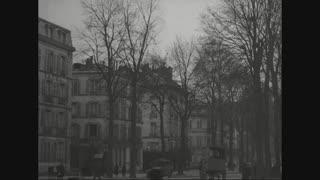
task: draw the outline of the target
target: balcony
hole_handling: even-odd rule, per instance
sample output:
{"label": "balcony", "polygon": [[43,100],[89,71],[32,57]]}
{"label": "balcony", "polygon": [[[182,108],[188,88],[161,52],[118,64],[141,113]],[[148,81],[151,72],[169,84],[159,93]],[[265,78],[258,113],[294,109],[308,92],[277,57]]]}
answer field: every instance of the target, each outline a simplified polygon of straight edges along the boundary
{"label": "balcony", "polygon": [[63,98],[58,98],[58,104],[65,105],[67,104],[67,99]]}
{"label": "balcony", "polygon": [[39,133],[45,136],[60,137],[67,137],[67,129],[65,128],[48,127],[47,127],[42,127],[42,131]]}
{"label": "balcony", "polygon": [[101,146],[103,143],[104,145],[104,143],[103,139],[96,137],[98,138],[91,137],[93,138],[82,138],[78,140],[79,144],[94,146]]}
{"label": "balcony", "polygon": [[43,96],[43,101],[51,103],[53,103],[53,97],[52,96],[44,95]]}

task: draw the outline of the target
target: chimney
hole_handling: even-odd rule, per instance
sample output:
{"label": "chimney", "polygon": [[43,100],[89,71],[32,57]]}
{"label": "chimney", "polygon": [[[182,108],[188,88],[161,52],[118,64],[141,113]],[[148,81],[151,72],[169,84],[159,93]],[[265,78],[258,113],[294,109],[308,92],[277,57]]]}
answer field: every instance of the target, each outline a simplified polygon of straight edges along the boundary
{"label": "chimney", "polygon": [[92,65],[92,55],[91,57],[86,59],[86,66]]}

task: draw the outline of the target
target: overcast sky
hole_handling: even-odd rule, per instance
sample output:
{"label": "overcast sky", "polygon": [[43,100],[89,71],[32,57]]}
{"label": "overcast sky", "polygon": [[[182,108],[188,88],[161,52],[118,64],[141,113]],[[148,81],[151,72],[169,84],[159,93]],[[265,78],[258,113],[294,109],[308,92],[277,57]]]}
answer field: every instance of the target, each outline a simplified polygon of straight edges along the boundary
{"label": "overcast sky", "polygon": [[[160,53],[164,54],[165,51],[171,44],[177,35],[188,39],[194,36],[196,37],[200,34],[199,29],[200,25],[199,20],[200,13],[204,11],[208,5],[218,7],[220,0],[159,0],[162,13],[162,17],[163,21],[162,30],[158,36]],[[82,14],[82,9],[81,5],[80,0],[39,0],[39,17],[71,30],[71,33],[74,33],[76,28],[80,28],[83,27],[82,19],[83,21],[84,17]],[[76,49],[78,44],[73,43]],[[74,61],[78,61],[75,58]]]}

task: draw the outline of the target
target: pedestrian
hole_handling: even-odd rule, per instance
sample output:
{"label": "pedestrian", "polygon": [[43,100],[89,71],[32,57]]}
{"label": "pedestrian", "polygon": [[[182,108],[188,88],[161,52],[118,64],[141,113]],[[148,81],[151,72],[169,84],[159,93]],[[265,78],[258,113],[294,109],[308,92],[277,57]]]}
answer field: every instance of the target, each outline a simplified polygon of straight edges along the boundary
{"label": "pedestrian", "polygon": [[249,163],[244,163],[242,170],[242,179],[245,180],[250,178],[251,174],[251,169]]}
{"label": "pedestrian", "polygon": [[125,163],[122,167],[122,175],[124,178],[126,174],[126,170]]}
{"label": "pedestrian", "polygon": [[92,166],[93,180],[97,179],[101,180],[102,172],[101,174],[102,170],[102,163],[100,159],[94,159],[92,163],[93,163]]}
{"label": "pedestrian", "polygon": [[116,177],[117,177],[119,169],[119,166],[116,164],[114,168],[114,173]]}
{"label": "pedestrian", "polygon": [[199,168],[200,178],[201,179],[206,179],[207,174],[206,173],[206,168],[205,161],[203,158],[200,162]]}
{"label": "pedestrian", "polygon": [[65,170],[64,166],[62,162],[60,162],[60,163],[56,168],[57,172],[56,170],[57,175],[57,179],[63,179],[65,171]]}

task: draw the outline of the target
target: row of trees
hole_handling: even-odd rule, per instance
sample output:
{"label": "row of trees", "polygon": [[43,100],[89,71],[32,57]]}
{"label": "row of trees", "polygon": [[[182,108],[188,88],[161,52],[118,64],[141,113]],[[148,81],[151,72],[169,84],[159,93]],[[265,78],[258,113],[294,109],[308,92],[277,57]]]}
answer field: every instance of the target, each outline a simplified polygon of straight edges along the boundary
{"label": "row of trees", "polygon": [[[213,145],[224,145],[225,125],[229,130],[230,158],[231,162],[233,158],[233,129],[237,129],[240,134],[240,161],[249,160],[249,156],[256,154],[258,178],[269,176],[262,171],[271,167],[270,137],[274,139],[274,149],[276,156],[276,162],[280,164],[281,150],[281,77],[281,0],[224,0],[224,7],[221,12],[215,11],[210,8],[201,16],[201,24],[204,35],[196,41],[187,41],[177,38],[169,50],[166,58],[150,54],[148,49],[156,39],[159,22],[158,5],[156,1],[100,0],[94,1],[82,1],[82,5],[87,18],[84,22],[85,28],[80,31],[79,39],[81,43],[79,54],[92,57],[106,83],[109,105],[106,111],[110,112],[106,120],[109,124],[109,149],[113,148],[113,135],[114,103],[119,98],[121,91],[129,86],[130,92],[129,97],[131,104],[131,130],[130,177],[135,178],[137,148],[136,135],[136,112],[140,85],[144,84],[144,89],[148,89],[156,98],[157,102],[150,102],[159,113],[162,151],[165,149],[164,136],[163,114],[164,104],[166,99],[178,116],[181,126],[180,133],[180,146],[178,173],[183,173],[187,144],[186,127],[196,99],[201,99],[207,102],[210,114],[210,127]],[[180,86],[166,84],[163,76],[153,72],[151,74],[144,70],[143,65],[148,62],[158,69],[166,66],[166,60],[172,64],[175,82]],[[169,86],[176,90],[168,92]],[[110,160],[108,167],[114,167]],[[124,72],[119,68],[126,67]],[[220,129],[220,135],[216,134]],[[113,156],[111,151],[109,158]],[[108,173],[111,178],[112,173]],[[149,79],[144,78],[148,75]]]}
{"label": "row of trees", "polygon": [[[201,19],[202,28],[204,35],[201,40],[201,45],[197,67],[199,70],[197,74],[201,81],[202,86],[201,95],[206,100],[211,111],[212,144],[217,144],[216,139],[217,126],[220,122],[220,144],[223,145],[224,129],[224,124],[228,125],[230,136],[230,147],[232,150],[232,140],[235,127],[240,133],[240,161],[244,162],[245,148],[248,155],[249,145],[251,148],[250,153],[256,161],[257,169],[257,178],[269,177],[270,170],[272,163],[271,148],[274,148],[276,164],[280,164],[281,160],[281,63],[282,59],[281,52],[282,45],[281,36],[281,0],[223,0],[223,6],[220,11],[216,11],[209,7],[206,12],[202,14]],[[273,145],[269,138],[273,138]],[[230,160],[234,154],[230,153]],[[276,171],[280,171],[279,165]],[[244,142],[248,143],[246,148]]]}
{"label": "row of trees", "polygon": [[[159,5],[154,1],[135,1],[121,0],[117,1],[109,0],[90,0],[81,2],[86,18],[84,22],[85,28],[79,31],[79,45],[78,52],[81,57],[86,56],[92,58],[101,75],[102,79],[106,82],[106,87],[109,105],[106,110],[109,115],[105,120],[109,125],[109,131],[108,149],[110,150],[114,148],[113,135],[113,131],[115,102],[117,101],[121,93],[129,87],[130,92],[128,97],[131,103],[131,134],[129,135],[131,144],[130,153],[130,177],[134,178],[136,175],[137,152],[138,142],[136,142],[136,117],[138,97],[137,96],[137,84],[140,77],[141,67],[144,61],[150,45],[154,42],[157,31],[157,26],[159,18],[156,13]],[[108,177],[112,177],[112,161],[108,161]],[[107,159],[112,159],[113,155],[109,150]]]}

